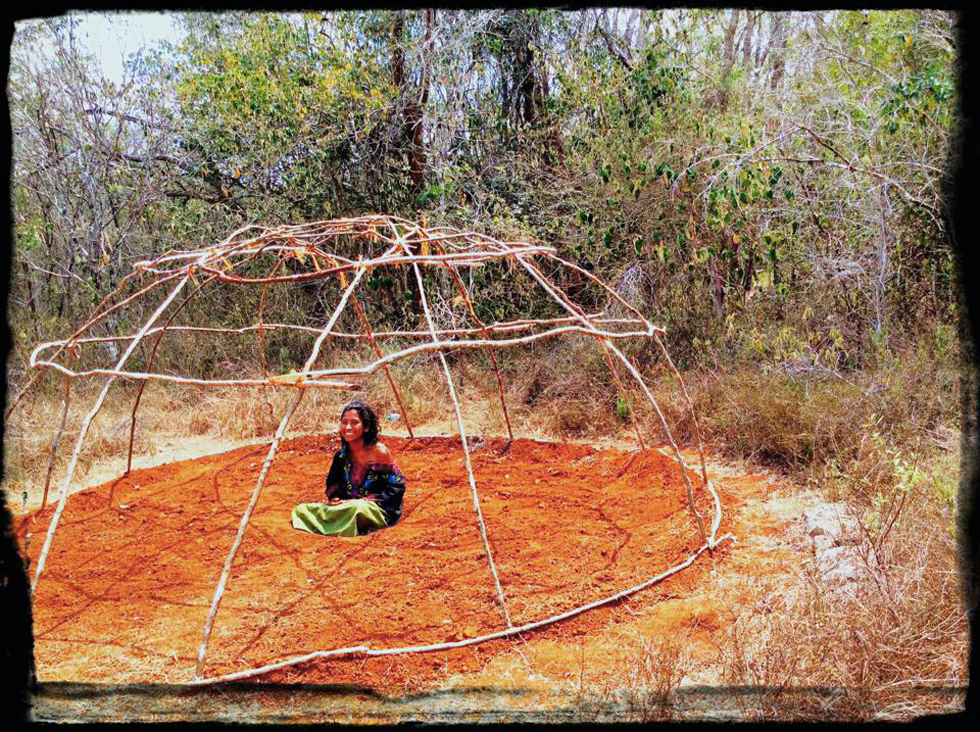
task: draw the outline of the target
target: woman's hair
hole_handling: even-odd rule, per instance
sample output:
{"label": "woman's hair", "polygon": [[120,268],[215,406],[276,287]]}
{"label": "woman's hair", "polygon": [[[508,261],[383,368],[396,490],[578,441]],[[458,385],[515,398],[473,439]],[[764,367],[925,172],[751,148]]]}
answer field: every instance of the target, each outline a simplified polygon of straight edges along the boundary
{"label": "woman's hair", "polygon": [[[342,409],[340,416],[341,420],[345,412],[353,410],[359,414],[363,427],[363,442],[366,447],[374,444],[378,441],[379,430],[377,418],[372,409],[366,404],[359,400],[354,400],[345,405]],[[348,444],[341,434],[341,441],[344,448],[348,447]]]}

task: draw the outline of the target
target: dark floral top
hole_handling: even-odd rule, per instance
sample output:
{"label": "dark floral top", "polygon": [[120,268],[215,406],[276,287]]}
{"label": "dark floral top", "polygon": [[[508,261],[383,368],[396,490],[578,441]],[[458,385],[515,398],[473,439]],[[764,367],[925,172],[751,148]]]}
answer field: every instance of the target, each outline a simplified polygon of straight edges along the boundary
{"label": "dark floral top", "polygon": [[355,470],[348,448],[342,446],[335,454],[325,482],[325,492],[327,499],[342,499],[366,498],[376,502],[385,515],[388,526],[395,524],[401,516],[402,501],[405,488],[405,478],[395,463],[368,462],[359,472]]}

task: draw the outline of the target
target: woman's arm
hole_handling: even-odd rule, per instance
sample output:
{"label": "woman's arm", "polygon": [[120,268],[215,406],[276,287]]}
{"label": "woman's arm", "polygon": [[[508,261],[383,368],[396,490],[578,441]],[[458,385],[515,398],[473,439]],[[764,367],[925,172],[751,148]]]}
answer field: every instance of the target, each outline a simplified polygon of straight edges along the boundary
{"label": "woman's arm", "polygon": [[332,463],[325,480],[325,495],[328,501],[335,499],[339,500],[343,495],[345,487],[344,462],[342,455],[342,450],[338,450],[333,457]]}

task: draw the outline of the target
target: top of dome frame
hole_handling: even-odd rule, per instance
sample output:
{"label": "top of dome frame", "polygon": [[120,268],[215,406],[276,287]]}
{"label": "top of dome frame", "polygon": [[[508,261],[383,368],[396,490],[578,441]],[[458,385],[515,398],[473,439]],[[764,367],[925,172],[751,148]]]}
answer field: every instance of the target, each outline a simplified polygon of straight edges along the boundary
{"label": "top of dome frame", "polygon": [[[355,654],[361,656],[449,648],[501,637],[544,625],[633,593],[689,565],[702,552],[732,535],[717,536],[721,515],[721,504],[707,473],[699,426],[689,393],[662,340],[665,330],[649,322],[640,312],[594,274],[558,256],[553,247],[513,241],[504,242],[479,233],[441,226],[429,228],[401,218],[379,214],[272,228],[247,224],[213,246],[187,251],[169,252],[139,263],[96,308],[94,314],[67,339],[38,344],[31,353],[29,365],[37,371],[7,410],[7,418],[36,379],[47,369],[65,374],[67,396],[74,378],[106,376],[105,384],[82,422],[63,481],[60,497],[39,555],[31,585],[35,591],[56,528],[65,505],[84,439],[114,380],[119,377],[141,381],[131,418],[127,473],[131,467],[136,412],[145,383],[152,380],[199,386],[257,386],[293,389],[296,393],[278,425],[227,558],[206,618],[193,684],[248,677],[313,657]],[[506,629],[486,635],[449,643],[396,649],[372,649],[362,646],[326,651],[215,679],[202,679],[201,672],[212,624],[235,557],[269,469],[290,420],[308,388],[359,389],[359,385],[337,379],[370,375],[381,368],[405,419],[409,437],[415,437],[388,366],[391,362],[427,351],[437,352],[453,407],[483,546]],[[512,624],[490,550],[470,460],[468,439],[444,350],[464,348],[486,349],[496,375],[498,393],[509,440],[514,438],[504,398],[503,383],[493,350],[574,333],[593,337],[602,345],[604,357],[622,398],[628,397],[613,364],[616,357],[637,383],[654,410],[684,482],[689,506],[704,544],[690,558],[644,584],[556,616],[517,627]],[[162,335],[167,332],[256,333],[276,329],[293,329],[318,335],[301,370],[269,376],[262,356],[263,378],[209,379],[152,372],[152,362]],[[702,482],[713,498],[714,514],[709,529],[694,503],[694,491],[685,461],[664,416],[638,370],[614,343],[618,338],[651,338],[659,347],[684,396],[695,430]],[[506,260],[522,268],[568,315],[560,318],[514,320],[487,324],[479,320],[456,268],[478,266],[490,260]],[[427,331],[372,331],[354,292],[366,273],[387,266],[408,266],[414,273]],[[321,328],[261,321],[265,289],[274,284],[334,278],[338,278],[342,294],[327,323]],[[188,301],[212,282],[262,286],[257,323],[237,329],[174,325],[174,318]],[[629,317],[584,312],[537,265],[538,256],[574,270],[603,290]],[[437,329],[426,294],[420,266],[436,267],[448,273],[475,328]],[[173,283],[173,288],[134,335],[88,336],[92,328],[112,313],[164,283]],[[361,367],[313,368],[327,337],[368,339],[377,359]],[[87,344],[127,342],[128,346],[112,367],[75,371],[56,359]],[[126,365],[140,341],[159,333],[148,355],[145,372],[126,371]],[[343,333],[333,330],[348,303],[354,304],[363,333]],[[376,342],[379,337],[428,338],[424,342],[384,355]],[[234,273],[241,265],[271,255],[273,263],[265,277],[247,277]],[[359,245],[356,259],[336,252],[329,245],[345,236]],[[154,278],[148,285],[115,302],[133,278],[149,274]],[[281,275],[279,268],[293,258],[304,264],[307,256],[312,266],[306,271]],[[160,325],[162,316],[189,284],[193,289]],[[647,445],[634,421],[634,429],[641,448]],[[42,504],[46,503],[48,488],[45,484]]]}

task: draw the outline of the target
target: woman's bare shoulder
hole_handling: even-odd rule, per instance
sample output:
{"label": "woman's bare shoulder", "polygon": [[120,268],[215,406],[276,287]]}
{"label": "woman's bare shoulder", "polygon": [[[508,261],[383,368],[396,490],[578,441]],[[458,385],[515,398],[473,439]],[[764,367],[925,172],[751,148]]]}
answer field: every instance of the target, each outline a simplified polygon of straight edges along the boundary
{"label": "woman's bare shoulder", "polygon": [[373,446],[372,459],[377,462],[390,462],[392,459],[392,455],[388,447],[384,443],[379,441]]}

